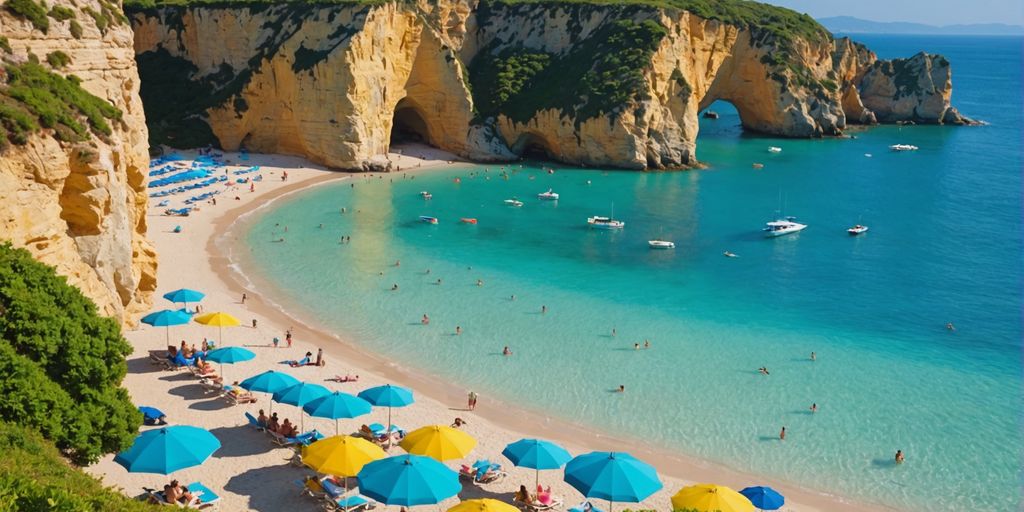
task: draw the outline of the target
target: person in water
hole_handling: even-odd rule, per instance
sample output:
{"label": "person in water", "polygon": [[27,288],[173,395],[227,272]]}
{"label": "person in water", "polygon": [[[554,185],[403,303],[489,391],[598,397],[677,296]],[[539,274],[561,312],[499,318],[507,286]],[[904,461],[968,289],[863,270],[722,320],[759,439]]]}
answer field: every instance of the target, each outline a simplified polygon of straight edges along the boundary
{"label": "person in water", "polygon": [[542,305],[541,312],[542,314],[546,314],[547,309],[546,305]]}
{"label": "person in water", "polygon": [[896,454],[895,455],[895,463],[898,464],[902,464],[905,460],[904,454],[903,454],[902,450],[897,450]]}
{"label": "person in water", "polygon": [[611,336],[614,337],[617,335],[617,331],[616,328],[613,327],[611,330]]}
{"label": "person in water", "polygon": [[810,408],[810,410],[812,414],[816,412],[818,408],[816,404],[817,403],[812,403],[812,405]]}
{"label": "person in water", "polygon": [[617,390],[616,392],[623,393],[624,393],[624,385],[620,385]]}
{"label": "person in water", "polygon": [[478,279],[476,283],[478,287],[479,287],[483,286],[483,281],[480,279]]}
{"label": "person in water", "polygon": [[505,346],[502,352],[503,355],[506,356],[511,356],[513,353],[508,346]]}
{"label": "person in water", "polygon": [[785,440],[786,432],[786,428],[787,427],[783,426],[780,432],[779,436],[780,440],[784,441]]}
{"label": "person in water", "polygon": [[424,314],[421,320],[421,324],[424,325],[428,325],[430,321],[428,315],[426,314]]}
{"label": "person in water", "polygon": [[766,367],[760,367],[758,370],[761,374],[766,375],[771,375]]}
{"label": "person in water", "polygon": [[812,351],[810,355],[810,360],[812,361],[816,361],[816,353]]}
{"label": "person in water", "polygon": [[456,335],[460,335],[462,331],[462,330],[460,326],[456,326],[455,333]]}
{"label": "person in water", "polygon": [[947,331],[948,330],[952,332],[952,331],[956,331],[956,329],[952,322],[950,322],[946,324]]}
{"label": "person in water", "polygon": [[643,347],[645,348],[643,349],[649,349],[651,345],[650,344],[649,340],[645,339]]}
{"label": "person in water", "polygon": [[394,283],[391,289],[393,291],[397,291],[399,288],[397,284],[398,283]]}
{"label": "person in water", "polygon": [[638,343],[634,343],[634,350],[639,350],[640,348],[640,344]]}

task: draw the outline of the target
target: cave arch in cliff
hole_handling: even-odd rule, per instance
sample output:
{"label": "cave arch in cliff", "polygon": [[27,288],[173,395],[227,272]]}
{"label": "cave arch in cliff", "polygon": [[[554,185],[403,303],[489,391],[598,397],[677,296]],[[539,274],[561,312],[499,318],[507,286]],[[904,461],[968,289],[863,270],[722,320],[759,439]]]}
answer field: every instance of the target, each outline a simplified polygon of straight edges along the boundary
{"label": "cave arch in cliff", "polygon": [[510,147],[513,153],[523,158],[538,160],[557,160],[558,155],[555,152],[551,144],[542,136],[533,132],[529,132],[521,135]]}
{"label": "cave arch in cliff", "polygon": [[394,110],[390,140],[392,146],[403,143],[417,143],[435,146],[424,113],[416,104],[407,97],[399,101]]}

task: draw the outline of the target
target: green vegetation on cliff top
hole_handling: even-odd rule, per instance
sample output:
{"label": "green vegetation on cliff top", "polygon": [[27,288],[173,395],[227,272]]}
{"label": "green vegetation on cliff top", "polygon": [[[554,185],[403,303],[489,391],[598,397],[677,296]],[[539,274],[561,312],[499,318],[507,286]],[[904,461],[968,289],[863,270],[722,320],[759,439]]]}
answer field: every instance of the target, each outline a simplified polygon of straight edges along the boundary
{"label": "green vegetation on cliff top", "polygon": [[112,489],[105,488],[100,481],[68,465],[51,442],[47,441],[38,433],[26,427],[0,421],[0,450],[4,455],[0,460],[0,510],[9,512],[50,511],[81,512],[152,512],[153,506],[129,498]]}
{"label": "green vegetation on cliff top", "polygon": [[[131,345],[123,338],[117,321],[98,314],[95,304],[48,266],[34,260],[27,250],[13,248],[8,243],[0,245],[0,376],[0,421],[13,422],[39,432],[76,464],[91,464],[104,454],[122,451],[131,445],[143,418],[120,383],[127,372],[126,356],[131,353]],[[53,506],[46,510],[105,510],[101,508],[66,508]],[[4,506],[3,500],[11,498],[0,489],[0,510],[13,510]],[[0,481],[5,485],[14,485],[7,481]]]}

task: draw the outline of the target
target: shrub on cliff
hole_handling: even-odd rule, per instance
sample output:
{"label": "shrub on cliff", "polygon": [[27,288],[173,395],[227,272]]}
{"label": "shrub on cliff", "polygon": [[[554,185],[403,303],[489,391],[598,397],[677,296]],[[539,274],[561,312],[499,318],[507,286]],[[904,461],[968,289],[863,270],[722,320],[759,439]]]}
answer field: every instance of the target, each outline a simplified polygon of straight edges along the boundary
{"label": "shrub on cliff", "polygon": [[9,423],[0,422],[0,452],[4,453],[0,461],[0,510],[11,512],[51,510],[73,512],[140,512],[151,511],[152,507],[124,496],[116,491],[103,487],[100,481],[67,465],[53,445],[31,429]]}
{"label": "shrub on cliff", "polygon": [[39,431],[79,465],[93,462],[103,454],[123,450],[130,445],[141,422],[141,416],[120,384],[127,370],[125,359],[132,347],[122,338],[117,321],[98,315],[95,305],[76,288],[71,286],[51,268],[34,260],[26,250],[12,248],[8,242],[0,246],[0,376],[0,420],[14,421]]}
{"label": "shrub on cliff", "polygon": [[49,53],[46,58],[47,62],[54,68],[62,68],[71,62],[71,58],[67,54],[59,50]]}
{"label": "shrub on cliff", "polygon": [[5,8],[17,16],[30,21],[34,27],[43,32],[47,32],[49,27],[49,20],[47,17],[47,12],[43,6],[33,0],[7,0],[4,4]]}

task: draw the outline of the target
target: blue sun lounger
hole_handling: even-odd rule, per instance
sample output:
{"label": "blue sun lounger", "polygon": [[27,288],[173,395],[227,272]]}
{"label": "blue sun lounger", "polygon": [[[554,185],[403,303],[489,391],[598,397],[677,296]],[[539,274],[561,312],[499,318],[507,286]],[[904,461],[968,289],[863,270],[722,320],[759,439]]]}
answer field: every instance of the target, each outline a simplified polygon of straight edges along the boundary
{"label": "blue sun lounger", "polygon": [[376,506],[376,502],[361,495],[355,494],[353,495],[345,496],[332,501],[335,507],[339,510],[345,510],[350,512],[355,511],[371,509]]}
{"label": "blue sun lounger", "polygon": [[215,508],[219,505],[220,497],[206,486],[199,482],[193,482],[195,483],[188,484],[187,487],[191,493],[199,498],[200,502],[197,508],[204,509],[202,508],[213,507]]}

